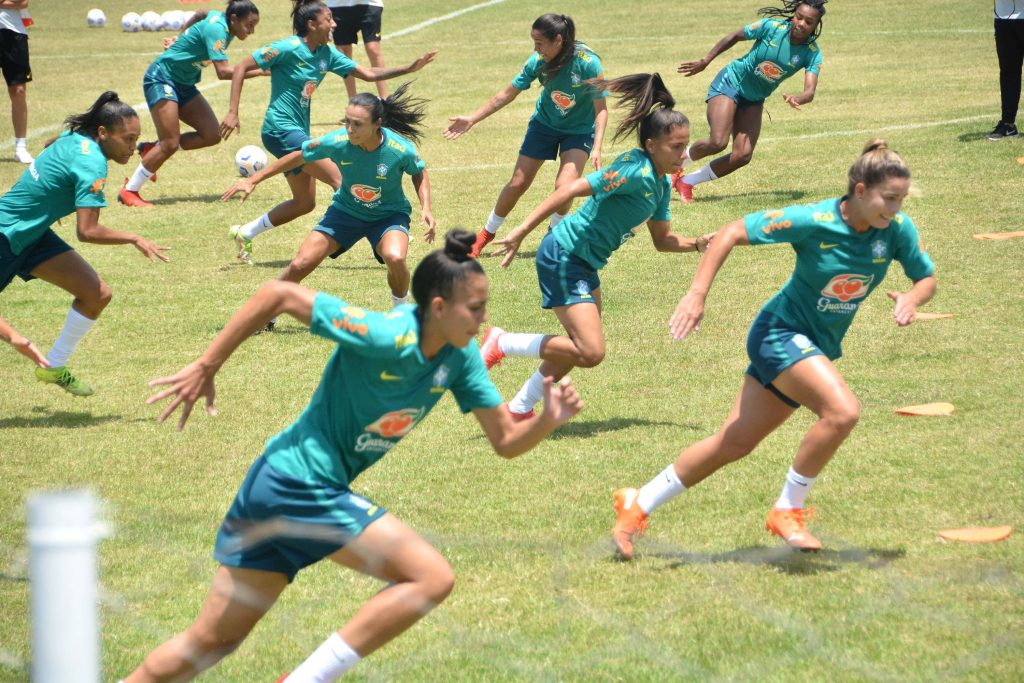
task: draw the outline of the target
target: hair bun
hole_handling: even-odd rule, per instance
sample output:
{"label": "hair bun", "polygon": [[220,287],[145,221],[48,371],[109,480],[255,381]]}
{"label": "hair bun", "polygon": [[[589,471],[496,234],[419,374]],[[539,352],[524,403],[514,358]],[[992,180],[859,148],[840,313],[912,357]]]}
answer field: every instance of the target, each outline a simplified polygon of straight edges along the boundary
{"label": "hair bun", "polygon": [[468,260],[474,244],[476,237],[472,232],[462,229],[457,228],[450,231],[446,234],[444,250],[445,255],[457,262]]}
{"label": "hair bun", "polygon": [[879,138],[873,138],[866,144],[862,152],[864,154],[878,150],[885,150],[889,149],[886,140]]}

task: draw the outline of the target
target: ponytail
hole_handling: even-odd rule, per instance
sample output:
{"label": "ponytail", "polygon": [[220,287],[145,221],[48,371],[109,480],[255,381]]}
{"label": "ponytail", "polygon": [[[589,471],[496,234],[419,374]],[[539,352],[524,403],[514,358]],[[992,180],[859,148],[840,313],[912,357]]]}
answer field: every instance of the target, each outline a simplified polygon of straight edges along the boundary
{"label": "ponytail", "polygon": [[68,116],[64,122],[65,128],[74,133],[79,133],[95,140],[98,136],[98,129],[101,125],[109,130],[118,126],[126,119],[137,118],[137,114],[133,108],[120,100],[116,92],[106,91],[97,99],[89,110],[81,114]]}
{"label": "ponytail", "polygon": [[318,15],[328,7],[320,0],[293,0],[294,4],[292,12],[293,28],[295,34],[301,38],[308,34],[308,23],[315,20]]}
{"label": "ponytail", "polygon": [[413,97],[407,93],[412,82],[405,82],[386,98],[382,99],[370,93],[358,93],[349,100],[350,105],[362,107],[368,111],[373,121],[381,120],[381,125],[417,143],[423,135],[421,123],[426,116],[426,108],[427,100]]}
{"label": "ponytail", "polygon": [[548,41],[554,41],[557,37],[562,36],[562,46],[555,58],[547,62],[542,73],[542,82],[546,82],[554,78],[563,67],[570,64],[577,48],[575,26],[571,16],[549,13],[536,18],[531,28],[540,32]]}
{"label": "ponytail", "polygon": [[673,109],[675,101],[658,73],[649,74],[642,73],[624,76],[610,81],[595,79],[586,82],[595,90],[608,90],[619,96],[618,108],[626,107],[630,109],[617,128],[614,140],[618,141],[636,130],[638,134],[640,148],[644,149],[646,140],[660,137],[670,129],[677,126],[689,126],[689,120],[685,115]]}
{"label": "ponytail", "polygon": [[240,21],[253,14],[259,15],[259,10],[252,0],[228,0],[226,7],[224,11],[225,20],[229,22],[232,16],[237,16]]}
{"label": "ponytail", "polygon": [[860,157],[850,168],[848,174],[848,194],[853,195],[857,184],[862,183],[868,188],[874,187],[892,177],[909,179],[911,176],[909,168],[897,152],[890,150],[885,139],[873,138],[867,143]]}
{"label": "ponytail", "polygon": [[468,273],[486,274],[478,260],[469,256],[476,238],[474,233],[461,229],[453,229],[446,234],[444,248],[429,253],[418,265],[413,275],[411,288],[421,316],[425,316],[429,310],[430,303],[437,295],[446,300],[451,298],[456,283],[465,279]]}

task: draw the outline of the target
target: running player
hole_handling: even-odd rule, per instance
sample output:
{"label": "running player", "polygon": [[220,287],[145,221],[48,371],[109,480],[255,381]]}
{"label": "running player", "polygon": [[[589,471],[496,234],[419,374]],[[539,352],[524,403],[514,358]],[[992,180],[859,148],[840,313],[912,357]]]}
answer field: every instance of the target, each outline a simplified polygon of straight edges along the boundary
{"label": "running player", "polygon": [[[402,189],[402,175],[409,175],[420,199],[422,219],[427,226],[426,241],[432,244],[436,225],[430,206],[430,185],[424,163],[412,143],[421,137],[420,124],[425,116],[424,101],[407,96],[407,83],[401,86],[389,97],[383,100],[369,93],[359,93],[349,100],[343,128],[302,144],[302,148],[286,155],[250,178],[239,181],[223,195],[225,200],[239,192],[245,200],[257,184],[269,177],[320,159],[327,159],[342,168],[342,183],[325,215],[305,239],[298,252],[279,279],[299,283],[327,257],[336,258],[364,238],[368,241],[378,262],[386,265],[393,306],[407,303],[410,275],[407,260],[411,206]],[[240,255],[251,254],[251,242],[238,235]]]}
{"label": "running player", "polygon": [[[118,202],[133,207],[149,207],[154,205],[141,198],[139,192],[147,180],[155,181],[158,169],[180,148],[188,150],[213,146],[220,142],[217,119],[208,102],[195,86],[201,79],[203,65],[211,61],[218,79],[230,81],[233,71],[228,62],[227,49],[234,37],[243,40],[254,33],[260,18],[258,9],[251,0],[230,0],[224,11],[199,12],[190,19],[190,24],[181,34],[148,68],[143,80],[143,88],[159,141],[139,144],[140,164],[118,194]],[[247,77],[262,75],[262,71],[256,66],[245,73]],[[183,121],[195,130],[182,135],[180,125]]]}
{"label": "running player", "polygon": [[[225,139],[239,127],[238,112],[243,81],[247,70],[257,67],[271,70],[271,95],[262,130],[262,141],[267,150],[279,159],[302,148],[303,143],[310,140],[310,116],[311,98],[328,71],[343,77],[351,74],[364,81],[379,81],[418,71],[433,60],[436,51],[428,52],[407,66],[392,68],[360,66],[330,45],[331,33],[335,25],[330,9],[318,0],[300,0],[295,6],[292,15],[295,35],[262,47],[235,67],[229,111],[221,125],[220,132]],[[321,180],[337,191],[341,185],[341,174],[337,165],[327,159],[321,159],[290,170],[286,176],[293,197],[247,224],[230,227],[229,233],[233,240],[250,242],[259,234],[311,212],[315,207],[315,180]],[[251,250],[239,256],[249,261]]]}
{"label": "running player", "polygon": [[805,499],[819,474],[855,426],[859,417],[859,402],[833,364],[842,354],[841,342],[861,303],[882,282],[892,261],[897,260],[914,285],[906,292],[890,291],[896,324],[903,327],[914,322],[917,307],[931,299],[936,289],[933,263],[924,250],[913,222],[900,209],[910,187],[910,172],[901,158],[880,140],[872,140],[849,172],[847,195],[813,204],[751,214],[720,229],[699,266],[687,295],[680,301],[669,323],[673,336],[680,340],[699,327],[708,290],[734,245],[790,243],[797,255],[793,275],[755,318],[746,343],[751,362],[735,403],[721,431],[685,449],[675,462],[640,489],[623,488],[613,494],[617,518],[612,534],[618,553],[625,559],[632,558],[634,538],[645,529],[650,514],[658,507],[729,463],[743,458],[803,404],[820,418],[802,439],[780,495],[767,517],[766,528],[795,549],[818,550],[822,543],[805,526],[813,511],[805,508]]}
{"label": "running player", "polygon": [[100,208],[106,206],[104,195],[108,159],[125,165],[132,156],[140,131],[137,113],[109,90],[102,94],[87,112],[65,119],[67,130],[53,141],[30,165],[12,188],[0,200],[0,292],[17,276],[26,281],[37,277],[68,291],[74,298],[61,333],[46,357],[50,367],[40,366],[35,370],[38,381],[55,384],[76,396],[91,396],[94,390],[75,376],[67,366],[69,357],[111,299],[111,289],[87,262],[52,230],[51,225],[65,216],[76,213],[78,240],[98,244],[132,244],[149,259],[169,260],[163,253],[169,247],[157,246],[133,233],[114,231],[99,223]]}
{"label": "running player", "polygon": [[[453,140],[467,132],[475,125],[511,102],[536,80],[543,86],[530,121],[510,181],[505,185],[483,229],[479,233],[471,256],[477,257],[485,246],[493,240],[497,232],[524,193],[528,190],[545,160],[559,159],[559,169],[556,178],[556,190],[571,184],[582,176],[587,159],[591,158],[595,170],[601,169],[601,149],[608,116],[604,92],[592,90],[584,81],[603,78],[601,62],[597,54],[576,39],[574,22],[569,16],[548,13],[536,19],[530,29],[535,51],[512,82],[471,115],[450,117],[451,123],[444,132],[446,140]],[[570,198],[550,211],[550,227],[555,227],[570,210],[572,202]]]}
{"label": "running player", "polygon": [[502,266],[509,267],[525,236],[558,206],[566,205],[575,197],[590,197],[579,210],[564,219],[543,238],[535,258],[544,309],[552,309],[569,336],[506,333],[495,326],[488,330],[481,350],[488,368],[494,367],[506,355],[540,358],[544,361],[508,405],[515,419],[528,418],[543,394],[546,378],[559,379],[573,367],[594,367],[602,361],[606,350],[601,320],[601,284],[598,273],[613,252],[635,235],[640,225],[646,223],[656,250],[666,252],[694,252],[707,246],[707,238],[685,238],[671,231],[669,210],[670,182],[667,175],[680,166],[689,138],[689,120],[673,108],[675,103],[658,74],[635,74],[595,85],[621,95],[621,103],[632,108],[617,129],[616,140],[637,131],[640,146],[617,157],[611,165],[561,187],[546,199],[507,237],[494,243],[501,246],[497,254],[505,254]]}
{"label": "running player", "polygon": [[253,464],[219,531],[214,556],[221,564],[197,619],[187,630],[155,649],[124,683],[190,680],[237,647],[301,569],[325,558],[388,583],[283,681],[332,681],[420,619],[449,595],[454,579],[450,564],[429,543],[377,504],[351,491],[352,480],[381,458],[422,421],[449,389],[463,412],[472,410],[496,452],[507,459],[524,453],[581,410],[583,404],[568,379],[545,386],[545,414],[527,423],[513,424],[487,374],[473,338],[487,317],[488,281],[478,262],[467,257],[475,237],[469,231],[452,231],[443,250],[433,251],[418,265],[412,281],[416,305],[405,305],[385,314],[371,312],[289,282],[268,282],[238,311],[207,351],[172,377],[154,380],[150,385],[168,385],[148,402],[174,397],[159,417],[162,421],[182,405],[181,429],[198,399],[205,396],[207,409],[213,415],[214,377],[233,351],[275,314],[288,313],[309,326],[312,332],[337,344],[309,405],[292,425],[268,441],[263,454]]}
{"label": "running player", "polygon": [[702,72],[717,56],[742,40],[755,40],[754,45],[745,56],[730,63],[712,81],[707,97],[707,118],[710,128],[709,138],[698,140],[690,147],[684,165],[725,150],[731,134],[733,143],[730,153],[693,172],[683,175],[682,168],[672,179],[682,202],[691,202],[693,186],[720,178],[746,165],[751,161],[761,128],[764,102],[782,82],[801,69],[805,70],[804,91],[797,95],[782,95],[783,100],[796,111],[813,100],[822,63],[822,56],[817,39],[821,32],[826,0],[786,0],[781,8],[764,7],[758,13],[767,17],[725,36],[701,59],[680,64],[677,71],[689,77]]}

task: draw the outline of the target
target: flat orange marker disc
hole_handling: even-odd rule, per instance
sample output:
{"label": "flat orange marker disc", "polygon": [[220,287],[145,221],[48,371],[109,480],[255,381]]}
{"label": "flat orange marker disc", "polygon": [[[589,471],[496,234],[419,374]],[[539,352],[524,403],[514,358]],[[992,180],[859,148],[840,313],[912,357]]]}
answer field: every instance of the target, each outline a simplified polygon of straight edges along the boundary
{"label": "flat orange marker disc", "polygon": [[1017,158],[1017,163],[1023,165],[1024,165],[1024,156]]}
{"label": "flat orange marker disc", "polygon": [[955,409],[954,404],[943,402],[931,403],[904,407],[896,410],[896,413],[901,415],[922,416],[945,416],[952,415]]}
{"label": "flat orange marker disc", "polygon": [[974,238],[980,240],[1002,240],[1020,237],[1024,237],[1024,231],[1006,231],[1008,232],[985,233],[977,234],[973,235]]}
{"label": "flat orange marker disc", "polygon": [[994,542],[1003,540],[1009,537],[1012,530],[1011,526],[997,526],[995,527],[978,527],[944,530],[939,531],[940,538],[952,541],[982,543],[985,542]]}
{"label": "flat orange marker disc", "polygon": [[954,313],[916,312],[915,321],[939,320],[944,319],[950,319],[954,317]]}

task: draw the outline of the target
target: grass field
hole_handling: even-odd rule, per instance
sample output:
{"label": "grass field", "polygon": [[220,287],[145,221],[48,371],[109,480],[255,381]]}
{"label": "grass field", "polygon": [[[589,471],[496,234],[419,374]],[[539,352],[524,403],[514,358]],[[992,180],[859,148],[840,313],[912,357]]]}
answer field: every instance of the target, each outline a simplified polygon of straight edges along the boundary
{"label": "grass field", "polygon": [[[937,266],[939,294],[925,310],[954,313],[956,318],[898,328],[882,291],[863,305],[838,366],[863,404],[862,420],[814,489],[815,528],[829,549],[813,556],[793,555],[764,532],[762,524],[811,415],[801,411],[749,457],[660,509],[634,563],[614,562],[608,541],[613,488],[644,483],[688,444],[712,432],[724,420],[745,368],[744,335],[759,306],[785,281],[793,264],[790,249],[737,249],[715,283],[702,331],[681,344],[671,342],[665,323],[695,270],[695,255],[658,255],[643,236],[618,252],[602,273],[608,355],[601,367],[573,373],[587,409],[533,452],[511,463],[494,456],[477,426],[449,401],[355,486],[437,544],[459,577],[452,597],[417,626],[359,666],[353,681],[664,681],[687,680],[842,681],[1019,681],[1024,674],[1024,547],[1019,534],[992,545],[944,544],[938,528],[1024,522],[1020,333],[1024,329],[1023,242],[971,240],[972,233],[1022,229],[1023,142],[984,140],[999,115],[998,76],[989,5],[980,2],[830,2],[821,41],[825,64],[815,101],[797,113],[774,96],[752,165],[699,190],[696,204],[672,206],[674,229],[695,236],[753,211],[842,194],[847,169],[869,136],[884,135],[913,168],[915,192],[906,204]],[[74,244],[114,289],[114,299],[70,363],[98,392],[84,401],[35,382],[25,360],[0,346],[0,681],[27,681],[30,657],[24,499],[34,489],[88,486],[104,499],[114,534],[100,546],[105,679],[123,677],[151,648],[191,622],[216,565],[209,557],[217,527],[247,468],[266,441],[304,408],[331,348],[292,321],[245,344],[219,375],[217,419],[197,413],[184,434],[156,422],[145,381],[176,370],[203,350],[229,316],[262,282],[277,275],[330,199],[321,185],[316,213],[260,237],[254,267],[236,265],[225,227],[253,218],[287,196],[283,181],[269,181],[243,206],[214,201],[234,179],[233,154],[242,144],[256,144],[270,83],[261,78],[244,86],[241,135],[216,148],[177,155],[143,194],[159,208],[131,212],[113,202],[122,178],[135,168],[111,165],[103,223],[174,247],[171,264],[150,265],[133,248]],[[694,138],[707,134],[702,97],[717,70],[746,50],[740,44],[692,80],[674,73],[677,63],[702,56],[720,36],[750,22],[760,2],[727,0],[712,3],[506,0],[384,41],[387,64],[407,63],[427,49],[442,48],[435,63],[416,76],[415,93],[431,99],[428,135],[420,150],[431,174],[435,215],[442,229],[481,226],[509,174],[537,92],[527,93],[454,143],[440,137],[447,116],[470,112],[510,80],[530,52],[529,25],[540,13],[559,10],[575,17],[580,37],[600,53],[609,76],[658,69],[693,122]],[[121,33],[117,19],[127,10],[190,8],[167,0],[33,2],[30,150],[35,154],[68,113],[83,111],[102,90],[115,89],[130,103],[142,103],[141,76],[160,46],[160,35]],[[271,681],[298,663],[381,585],[323,562],[302,574],[243,647],[203,680],[239,682]],[[558,332],[555,316],[541,311],[532,257],[540,232],[507,272],[491,261],[491,321],[509,330]],[[43,283],[14,281],[0,296],[2,315],[47,350],[59,331],[69,304],[67,294]],[[317,270],[305,283],[371,309],[390,306],[383,272],[363,246]],[[454,0],[387,0],[385,36],[471,5]],[[343,83],[329,74],[314,101],[314,134],[335,128],[345,100]],[[246,50],[291,33],[286,2],[260,2],[263,18]],[[509,398],[535,366],[511,358],[494,371],[495,382]],[[953,418],[900,418],[894,408],[941,399],[957,405]],[[12,160],[7,118],[0,122],[0,187],[10,187],[24,168]],[[510,228],[550,191],[554,168],[548,165],[510,218]],[[207,70],[205,95],[220,116],[226,111],[228,89]],[[102,6],[112,24],[102,31],[85,29],[86,10]],[[896,266],[884,288],[910,286]],[[419,238],[410,247],[413,264],[430,248]],[[632,145],[605,145],[605,160]],[[56,229],[72,241],[73,218]],[[143,105],[143,139],[154,130]],[[776,92],[799,90],[800,75]]]}

